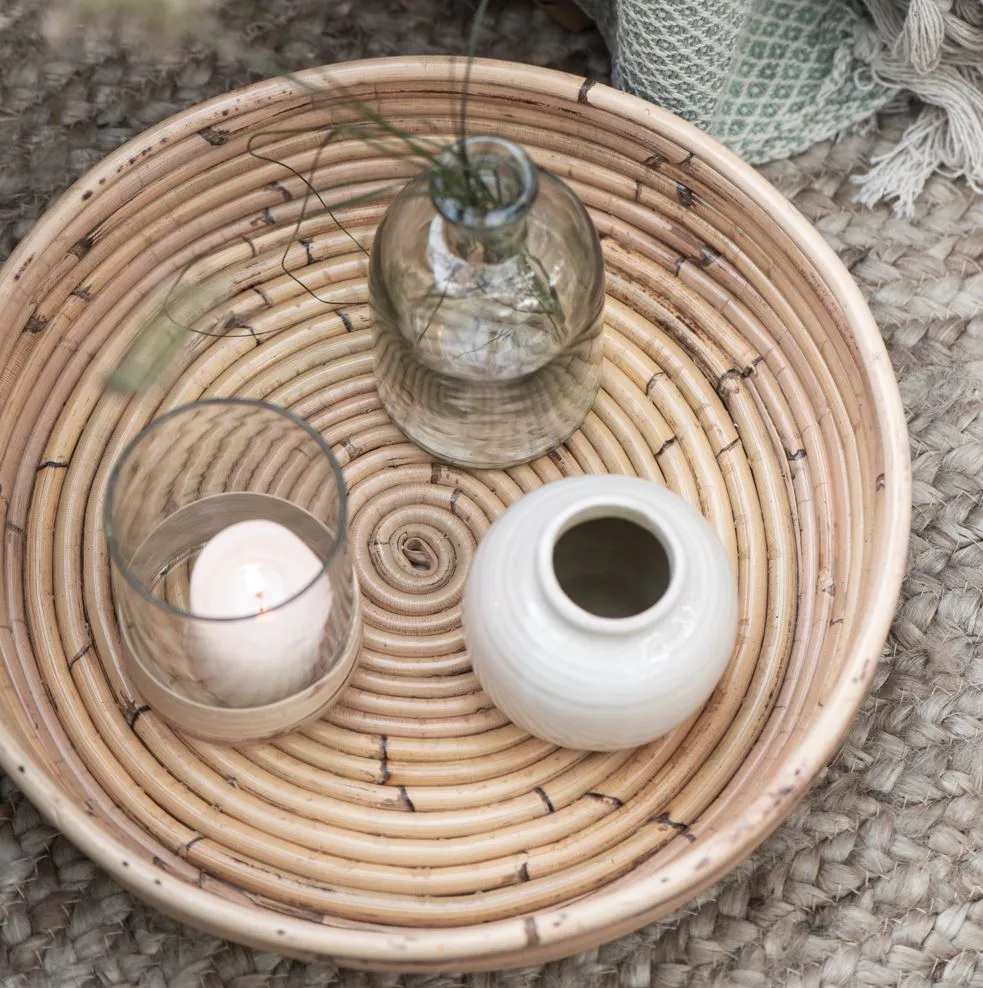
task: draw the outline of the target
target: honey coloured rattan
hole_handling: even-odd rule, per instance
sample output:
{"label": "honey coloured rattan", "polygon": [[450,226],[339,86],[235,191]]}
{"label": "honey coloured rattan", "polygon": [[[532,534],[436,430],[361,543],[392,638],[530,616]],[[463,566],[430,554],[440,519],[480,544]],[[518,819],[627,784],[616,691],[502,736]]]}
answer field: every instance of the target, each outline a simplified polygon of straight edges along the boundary
{"label": "honey coloured rattan", "polygon": [[[202,929],[284,953],[383,970],[465,970],[534,963],[606,941],[670,911],[726,872],[777,825],[835,750],[865,694],[894,610],[906,553],[910,486],[904,420],[888,357],[856,285],[816,232],[772,187],[725,149],[668,113],[590,81],[516,64],[477,61],[471,77],[470,130],[518,140],[581,195],[601,233],[608,272],[604,389],[581,431],[547,457],[515,470],[471,474],[431,462],[388,422],[374,394],[364,251],[389,198],[410,173],[410,162],[348,132],[326,140],[343,110],[330,80],[420,136],[452,136],[463,64],[442,58],[401,58],[340,65],[235,91],[164,122],[115,152],[65,194],[9,259],[0,279],[0,513],[4,526],[0,636],[0,762],[42,811],[90,856],[143,898]],[[364,659],[339,705],[313,726],[273,742],[237,748],[180,737],[149,710],[123,677],[100,517],[108,470],[128,439],[160,411],[205,395],[260,397],[289,407],[326,435],[345,469],[364,620]],[[636,752],[593,754],[556,749],[512,727],[476,687],[460,631],[460,596],[470,553],[492,520],[526,491],[559,476],[607,470],[659,480],[702,509],[727,546],[739,574],[741,623],[736,655],[709,705],[680,729]],[[201,311],[171,377],[135,398],[106,390],[105,379],[178,280],[225,286]],[[329,205],[378,188],[379,194],[342,209],[343,231],[297,176],[307,175]]]}

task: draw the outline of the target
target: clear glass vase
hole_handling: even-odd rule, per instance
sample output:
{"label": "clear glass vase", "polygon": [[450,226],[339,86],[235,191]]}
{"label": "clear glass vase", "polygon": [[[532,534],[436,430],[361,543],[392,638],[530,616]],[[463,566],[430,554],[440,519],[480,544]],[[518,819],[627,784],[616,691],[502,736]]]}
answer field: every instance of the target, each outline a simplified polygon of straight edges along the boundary
{"label": "clear glass vase", "polygon": [[444,154],[438,167],[411,181],[392,203],[377,231],[369,270],[375,345],[375,370],[381,403],[409,438],[440,460],[471,468],[501,468],[535,459],[563,441],[580,425],[595,399],[601,376],[604,267],[598,235],[581,202],[563,182],[537,169],[523,149],[499,137],[469,137]]}

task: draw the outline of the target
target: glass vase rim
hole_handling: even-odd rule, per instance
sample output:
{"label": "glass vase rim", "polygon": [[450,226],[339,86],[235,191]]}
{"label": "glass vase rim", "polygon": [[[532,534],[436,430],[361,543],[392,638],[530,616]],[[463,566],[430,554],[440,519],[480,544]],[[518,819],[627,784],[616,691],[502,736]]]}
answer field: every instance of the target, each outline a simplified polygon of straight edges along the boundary
{"label": "glass vase rim", "polygon": [[322,580],[348,539],[348,495],[343,472],[331,448],[322,435],[300,416],[288,409],[263,400],[231,396],[199,399],[178,406],[150,420],[127,444],[113,465],[107,482],[103,510],[103,529],[112,562],[130,586],[145,600],[165,613],[182,619],[212,624],[230,624],[255,620],[258,615],[238,615],[226,617],[209,616],[174,606],[156,595],[136,576],[122,557],[112,520],[112,510],[123,467],[144,440],[160,427],[181,415],[206,406],[238,406],[272,412],[299,427],[315,441],[325,455],[335,480],[338,492],[339,517],[331,545],[323,558],[319,556],[320,568],[310,581],[297,591],[263,613],[273,614],[302,598]]}
{"label": "glass vase rim", "polygon": [[452,203],[458,202],[453,197],[443,194],[440,172],[433,173],[430,180],[430,193],[433,204],[443,219],[455,226],[479,233],[500,230],[514,223],[527,213],[538,196],[539,188],[539,179],[537,167],[524,147],[506,138],[495,135],[471,135],[458,139],[439,156],[442,165],[452,165],[457,150],[463,145],[467,149],[490,145],[498,149],[501,158],[515,167],[519,185],[519,191],[515,198],[508,204],[479,213],[463,209],[452,209]]}

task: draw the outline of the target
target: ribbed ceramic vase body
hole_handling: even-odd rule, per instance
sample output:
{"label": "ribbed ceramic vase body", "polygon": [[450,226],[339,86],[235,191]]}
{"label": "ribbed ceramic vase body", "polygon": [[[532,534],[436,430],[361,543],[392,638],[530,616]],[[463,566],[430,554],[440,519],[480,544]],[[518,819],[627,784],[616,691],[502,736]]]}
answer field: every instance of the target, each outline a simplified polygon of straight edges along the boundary
{"label": "ribbed ceramic vase body", "polygon": [[580,424],[593,403],[600,381],[604,271],[598,236],[582,204],[566,185],[535,167],[520,147],[498,138],[468,138],[466,142],[468,160],[484,184],[493,189],[494,208],[474,209],[452,180],[426,174],[409,184],[392,203],[377,232],[371,259],[370,290],[375,342],[375,366],[379,395],[390,416],[412,440],[438,458],[471,468],[503,467],[536,458],[569,436]]}
{"label": "ribbed ceramic vase body", "polygon": [[491,700],[517,724],[543,739],[570,748],[610,750],[643,744],[681,724],[708,699],[729,660],[737,635],[737,588],[733,571],[722,544],[706,521],[681,498],[654,483],[623,476],[589,476],[551,482],[520,499],[495,522],[480,544],[467,582],[464,604],[465,631],[475,673]]}

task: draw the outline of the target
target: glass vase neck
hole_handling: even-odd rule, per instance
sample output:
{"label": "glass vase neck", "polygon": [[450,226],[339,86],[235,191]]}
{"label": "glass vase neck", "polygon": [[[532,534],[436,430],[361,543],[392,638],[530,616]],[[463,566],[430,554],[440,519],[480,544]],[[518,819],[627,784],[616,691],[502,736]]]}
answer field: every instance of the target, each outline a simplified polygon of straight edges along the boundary
{"label": "glass vase neck", "polygon": [[444,153],[431,179],[430,190],[434,205],[444,222],[445,242],[455,254],[475,264],[497,264],[518,252],[525,240],[527,215],[538,193],[538,177],[534,163],[521,147],[503,138],[477,136],[464,138]]}

